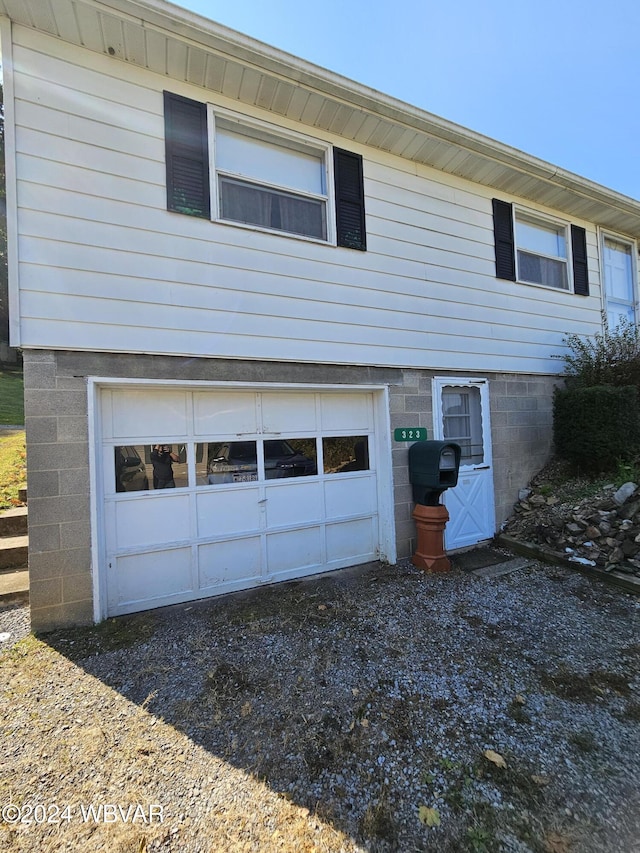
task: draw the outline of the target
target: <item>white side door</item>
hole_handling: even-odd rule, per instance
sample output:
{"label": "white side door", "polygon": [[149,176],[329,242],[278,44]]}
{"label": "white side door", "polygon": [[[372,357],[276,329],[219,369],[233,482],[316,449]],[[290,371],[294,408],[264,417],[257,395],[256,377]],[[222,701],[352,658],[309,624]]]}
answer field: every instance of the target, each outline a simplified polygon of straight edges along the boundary
{"label": "white side door", "polygon": [[471,546],[493,537],[495,532],[495,519],[488,381],[440,377],[433,379],[434,423],[434,438],[441,440],[450,440],[459,444],[461,448],[461,461],[457,486],[446,491],[443,496],[443,502],[451,516],[445,530],[445,549],[453,550]]}
{"label": "white side door", "polygon": [[633,262],[634,253],[633,245],[607,235],[603,235],[602,244],[603,268],[607,317],[610,330],[614,328],[624,319],[631,323],[635,322],[636,312],[636,301]]}

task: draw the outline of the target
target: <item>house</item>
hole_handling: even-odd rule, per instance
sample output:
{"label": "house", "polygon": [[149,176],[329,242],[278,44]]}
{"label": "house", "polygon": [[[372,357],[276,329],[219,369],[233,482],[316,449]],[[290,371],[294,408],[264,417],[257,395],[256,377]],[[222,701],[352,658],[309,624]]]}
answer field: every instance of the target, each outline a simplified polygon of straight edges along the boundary
{"label": "house", "polygon": [[28,460],[32,626],[41,631],[376,560],[394,562],[413,553],[416,536],[407,461],[409,443],[395,429],[427,428],[429,437],[456,440],[464,451],[459,485],[445,496],[451,518],[445,535],[448,550],[468,547],[491,538],[510,512],[519,490],[547,458],[551,444],[551,410],[565,334],[596,332],[605,307],[613,318],[636,312],[640,203],[518,151],[158,0],[49,0],[43,3],[0,2],[6,119],[7,193],[10,252],[11,344],[23,350]]}

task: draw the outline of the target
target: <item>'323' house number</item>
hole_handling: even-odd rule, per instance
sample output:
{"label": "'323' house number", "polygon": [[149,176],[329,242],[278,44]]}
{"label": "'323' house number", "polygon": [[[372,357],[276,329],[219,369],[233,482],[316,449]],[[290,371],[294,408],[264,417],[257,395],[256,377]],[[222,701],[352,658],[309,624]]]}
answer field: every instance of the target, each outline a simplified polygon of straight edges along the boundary
{"label": "'323' house number", "polygon": [[396,428],[394,431],[394,440],[399,441],[422,441],[427,439],[427,429],[422,427],[414,427],[412,428]]}

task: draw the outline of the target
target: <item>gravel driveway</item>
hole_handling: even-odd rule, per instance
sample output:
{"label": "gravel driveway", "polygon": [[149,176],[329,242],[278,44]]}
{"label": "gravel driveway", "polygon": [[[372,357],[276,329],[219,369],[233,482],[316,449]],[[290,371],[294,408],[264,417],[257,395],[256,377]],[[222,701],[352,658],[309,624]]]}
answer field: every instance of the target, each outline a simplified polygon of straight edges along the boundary
{"label": "gravel driveway", "polygon": [[24,608],[0,611],[0,632],[12,632],[0,655],[3,699],[0,848],[11,851],[109,851],[113,853],[228,851],[529,851],[550,853],[640,851],[640,600],[564,569],[537,564],[494,579],[460,571],[430,577],[405,564],[396,567],[376,566],[105,622],[95,628],[19,640],[28,630]]}

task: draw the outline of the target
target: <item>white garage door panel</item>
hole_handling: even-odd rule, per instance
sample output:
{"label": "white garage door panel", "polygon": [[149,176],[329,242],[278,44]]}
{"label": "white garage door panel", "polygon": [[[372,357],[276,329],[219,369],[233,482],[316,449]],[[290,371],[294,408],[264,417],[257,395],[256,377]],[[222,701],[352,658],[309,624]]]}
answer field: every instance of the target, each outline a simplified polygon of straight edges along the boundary
{"label": "white garage door panel", "polygon": [[[222,593],[364,562],[387,553],[380,541],[378,473],[382,451],[374,431],[374,400],[378,406],[385,397],[368,392],[271,389],[149,387],[105,387],[100,402],[102,437],[97,452],[104,487],[101,492],[104,567],[108,616]],[[114,446],[135,445],[146,456],[149,445],[160,439],[184,449],[178,490],[116,492],[114,482]],[[271,480],[263,462],[263,443],[276,438],[306,440],[318,449],[318,471],[312,475]],[[256,445],[258,464],[228,484],[206,484],[208,456],[214,443],[226,446],[238,442]],[[368,444],[370,470],[349,470],[368,463],[350,451],[363,437]],[[386,512],[393,512],[390,499]]]}
{"label": "white garage door panel", "polygon": [[283,482],[277,485],[267,486],[265,493],[266,521],[268,527],[303,524],[321,520],[322,516],[322,483],[316,482],[301,481],[302,479],[291,482]]}
{"label": "white garage door panel", "polygon": [[276,433],[294,435],[298,433],[311,432],[315,430],[317,421],[315,395],[288,393],[275,393],[262,396],[262,407],[263,429],[265,433]]}
{"label": "white garage door panel", "polygon": [[375,477],[370,476],[360,477],[354,477],[335,475],[334,479],[325,482],[326,506],[326,513],[328,518],[335,518],[375,512],[377,500]]}
{"label": "white garage door panel", "polygon": [[267,535],[267,555],[269,570],[269,574],[276,576],[281,573],[296,570],[303,570],[322,566],[323,562],[322,543],[322,531],[320,527],[311,527],[286,532]]}
{"label": "white garage door panel", "polygon": [[166,392],[160,395],[151,395],[145,390],[121,390],[113,392],[113,412],[112,416],[113,430],[112,437],[116,439],[134,436],[156,436],[156,441],[168,435],[180,435],[185,433],[187,422],[187,398],[185,392],[181,391]]}
{"label": "white garage door panel", "polygon": [[199,492],[196,496],[197,508],[197,532],[198,538],[248,532],[260,528],[260,519],[259,491],[257,487],[247,487],[240,489],[223,489],[216,491]]}
{"label": "white garage door panel", "polygon": [[321,424],[323,432],[330,435],[332,431],[342,432],[351,431],[355,434],[369,430],[372,426],[372,403],[370,395],[361,395],[327,394],[321,396]]}
{"label": "white garage door panel", "polygon": [[198,436],[212,436],[227,435],[234,436],[240,434],[256,433],[258,428],[256,404],[256,394],[247,392],[204,392],[194,394],[194,434]]}
{"label": "white garage door panel", "polygon": [[359,558],[363,561],[375,558],[376,554],[373,519],[362,519],[327,525],[326,533],[327,547],[327,562],[343,562],[349,559]]}
{"label": "white garage door panel", "polygon": [[218,588],[222,585],[234,584],[245,581],[254,581],[259,579],[261,575],[262,556],[261,541],[259,537],[238,539],[199,546],[199,584],[201,589]]}
{"label": "white garage door panel", "polygon": [[110,580],[109,589],[116,596],[110,602],[114,608],[122,608],[135,602],[145,602],[156,596],[167,598],[193,591],[191,564],[191,548],[181,548],[136,555],[119,557],[115,562],[115,570]]}
{"label": "white garage door panel", "polygon": [[161,498],[142,500],[124,500],[116,503],[115,516],[118,548],[122,549],[145,546],[147,547],[173,543],[177,540],[187,540],[191,538],[189,496],[185,494],[167,496],[165,491]]}

